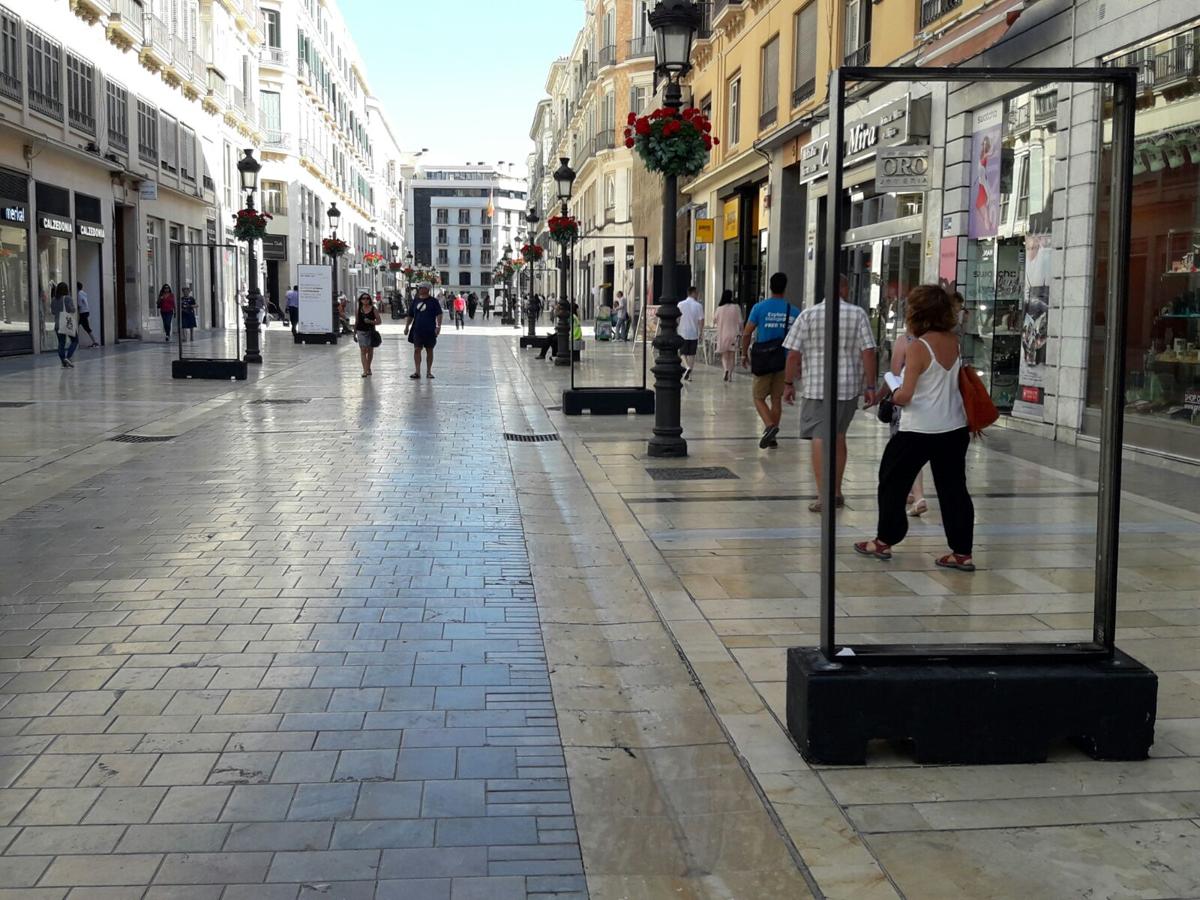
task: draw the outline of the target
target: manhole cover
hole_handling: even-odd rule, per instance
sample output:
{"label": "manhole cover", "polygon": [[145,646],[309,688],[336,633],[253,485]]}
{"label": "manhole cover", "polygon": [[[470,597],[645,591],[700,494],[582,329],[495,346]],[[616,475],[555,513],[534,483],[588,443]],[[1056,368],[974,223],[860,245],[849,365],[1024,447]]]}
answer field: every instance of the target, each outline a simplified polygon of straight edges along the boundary
{"label": "manhole cover", "polygon": [[658,481],[726,480],[738,479],[737,475],[727,468],[719,467],[691,467],[687,468],[667,467],[646,468],[647,472],[653,480]]}
{"label": "manhole cover", "polygon": [[126,434],[114,437],[109,440],[113,442],[128,443],[150,443],[165,442],[173,440],[175,436],[149,436]]}
{"label": "manhole cover", "polygon": [[24,408],[33,405],[32,401],[5,401],[0,403],[0,408]]}
{"label": "manhole cover", "polygon": [[543,442],[552,442],[559,441],[559,436],[556,434],[526,434],[504,433],[505,441],[516,442],[536,443]]}
{"label": "manhole cover", "polygon": [[251,401],[252,405],[264,405],[268,404],[277,405],[287,405],[306,404],[312,401],[308,398],[265,398]]}

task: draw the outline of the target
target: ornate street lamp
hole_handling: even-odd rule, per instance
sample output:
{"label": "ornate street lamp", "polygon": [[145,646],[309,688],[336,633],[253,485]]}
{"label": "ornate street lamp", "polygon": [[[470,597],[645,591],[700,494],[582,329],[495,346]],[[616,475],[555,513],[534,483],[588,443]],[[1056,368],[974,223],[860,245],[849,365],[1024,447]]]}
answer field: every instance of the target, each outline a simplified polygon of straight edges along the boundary
{"label": "ornate street lamp", "polygon": [[[406,300],[411,300],[412,294],[412,281],[411,276],[406,275],[405,280]],[[412,268],[414,264],[414,256],[411,250],[408,250],[405,255],[405,260],[406,268]]]}
{"label": "ornate street lamp", "polygon": [[[367,234],[369,252],[373,254],[378,253],[378,243],[376,230],[373,225]],[[376,283],[376,275],[378,263],[373,261],[370,265],[371,287],[371,292],[372,298],[374,301],[377,292]]]}
{"label": "ornate street lamp", "polygon": [[[556,328],[557,351],[555,357],[555,364],[559,366],[571,366],[573,348],[571,338],[571,326],[572,312],[568,295],[569,287],[569,258],[568,254],[569,242],[560,243],[560,269],[559,300],[557,310],[558,318]],[[555,172],[553,177],[556,184],[557,194],[561,207],[560,216],[569,216],[569,205],[576,174],[569,164],[569,157],[560,157],[560,166]]]}
{"label": "ornate street lamp", "polygon": [[[534,288],[534,267],[536,260],[528,260],[526,264],[529,272],[529,286],[527,300],[527,337],[533,339],[536,335],[536,324],[533,314]],[[528,227],[528,243],[533,245],[537,232],[537,228],[540,218],[535,207],[531,205],[525,217]]]}
{"label": "ornate street lamp", "polygon": [[[339,272],[339,256],[333,254],[331,258],[332,276],[332,328],[335,338],[339,330],[339,304],[338,300],[339,296],[338,280]],[[341,213],[338,209],[336,202],[332,202],[327,212],[327,217],[332,239],[337,240]]]}
{"label": "ornate street lamp", "polygon": [[[243,359],[247,363],[261,363],[259,309],[262,297],[259,287],[259,277],[257,257],[256,239],[247,240],[248,256],[248,270],[249,280],[245,306],[243,311],[247,336],[246,347]],[[257,186],[261,164],[254,158],[252,149],[245,149],[243,158],[238,161],[237,168],[239,173],[241,189],[246,195],[246,209],[255,211],[254,196]]]}
{"label": "ornate street lamp", "polygon": [[[676,250],[677,200],[678,193],[677,174],[664,174],[662,234],[662,294],[657,298],[659,326],[654,343],[656,355],[652,370],[655,376],[655,421],[652,438],[648,441],[648,454],[653,457],[681,457],[687,455],[687,442],[682,436],[681,417],[682,366],[679,354],[678,322],[679,318]],[[656,73],[666,79],[663,105],[677,112],[682,105],[682,91],[679,81],[691,68],[690,58],[693,39],[702,19],[698,4],[687,0],[661,0],[647,18],[654,32]]]}

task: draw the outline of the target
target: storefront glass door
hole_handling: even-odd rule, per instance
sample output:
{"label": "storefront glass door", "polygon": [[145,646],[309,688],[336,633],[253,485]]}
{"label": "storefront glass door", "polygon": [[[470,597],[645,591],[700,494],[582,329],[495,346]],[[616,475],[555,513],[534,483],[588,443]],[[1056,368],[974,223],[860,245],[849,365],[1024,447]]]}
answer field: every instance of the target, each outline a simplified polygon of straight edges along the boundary
{"label": "storefront glass door", "polygon": [[53,294],[56,284],[66,283],[74,296],[74,284],[71,277],[70,264],[70,240],[55,234],[44,232],[38,232],[38,295],[41,313],[42,326],[41,333],[41,347],[43,351],[57,351],[58,345],[55,330],[55,317],[51,308]]}

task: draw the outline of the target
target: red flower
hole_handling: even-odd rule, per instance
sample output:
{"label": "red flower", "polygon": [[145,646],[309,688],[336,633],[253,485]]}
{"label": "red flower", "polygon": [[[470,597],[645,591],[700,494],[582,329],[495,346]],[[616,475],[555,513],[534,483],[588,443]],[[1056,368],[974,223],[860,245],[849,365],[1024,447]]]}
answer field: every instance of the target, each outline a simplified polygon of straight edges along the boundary
{"label": "red flower", "polygon": [[720,142],[721,143],[719,139],[715,137],[712,138],[713,145],[720,145]]}
{"label": "red flower", "polygon": [[706,133],[710,133],[712,129],[711,122],[705,121],[702,126],[702,130]]}
{"label": "red flower", "polygon": [[638,135],[644,136],[650,134],[651,128],[649,121],[644,118],[637,120],[635,128]]}
{"label": "red flower", "polygon": [[636,113],[631,111],[628,115],[627,121],[629,125],[633,125],[636,121],[637,117]]}
{"label": "red flower", "polygon": [[625,141],[625,146],[632,149],[635,145],[634,139],[628,136]]}

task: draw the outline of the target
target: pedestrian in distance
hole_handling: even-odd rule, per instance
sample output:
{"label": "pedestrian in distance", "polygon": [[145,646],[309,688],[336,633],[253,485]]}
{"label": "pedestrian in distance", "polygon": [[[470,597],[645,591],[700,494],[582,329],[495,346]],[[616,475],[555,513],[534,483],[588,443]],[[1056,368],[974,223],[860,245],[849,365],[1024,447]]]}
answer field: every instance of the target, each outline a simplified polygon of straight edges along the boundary
{"label": "pedestrian in distance", "polygon": [[793,324],[784,342],[787,352],[784,401],[791,405],[797,396],[796,379],[801,378],[799,394],[802,400],[800,419],[800,438],[812,441],[812,469],[819,497],[808,506],[811,512],[821,512],[821,491],[827,422],[830,416],[836,417],[836,479],[833,490],[836,508],[844,507],[842,484],[847,456],[846,433],[858,407],[858,397],[863,394],[867,408],[875,404],[877,369],[876,347],[865,310],[848,300],[849,282],[843,275],[839,285],[839,336],[837,352],[837,397],[827,399],[824,394],[825,326],[826,309],[824,300],[805,310]]}
{"label": "pedestrian in distance", "polygon": [[489,293],[485,292],[483,295],[483,299],[482,303],[483,311],[482,320],[486,321],[491,319],[491,315],[493,307],[493,302]]}
{"label": "pedestrian in distance", "polygon": [[623,341],[628,341],[629,321],[629,314],[628,305],[623,292],[618,291],[615,298],[614,305],[614,314],[616,318],[616,340]]}
{"label": "pedestrian in distance", "polygon": [[87,334],[91,342],[88,346],[89,349],[99,347],[99,343],[96,339],[90,327],[90,306],[88,296],[81,282],[76,283],[76,302],[78,313],[78,327]]}
{"label": "pedestrian in distance", "polygon": [[355,324],[355,338],[360,350],[360,356],[363,370],[362,377],[366,378],[372,375],[371,367],[375,348],[382,343],[381,336],[377,329],[382,322],[380,314],[370,294],[363,291],[358,297]]}
{"label": "pedestrian in distance", "polygon": [[473,322],[475,318],[478,306],[478,296],[472,291],[467,298],[467,308],[468,316]]}
{"label": "pedestrian in distance", "polygon": [[157,297],[156,306],[160,314],[164,329],[166,342],[170,341],[172,324],[176,307],[176,299],[169,284],[163,284]]}
{"label": "pedestrian in distance", "polygon": [[190,287],[183,287],[179,301],[180,309],[180,322],[179,329],[181,340],[194,342],[194,332],[197,326],[197,310],[198,306]]}
{"label": "pedestrian in distance", "polygon": [[857,553],[881,560],[892,560],[892,548],[904,539],[909,529],[904,500],[917,474],[925,464],[930,463],[950,553],[934,560],[938,567],[974,572],[973,551],[974,506],[966,484],[965,460],[970,438],[959,378],[962,365],[958,337],[953,333],[958,321],[952,301],[944,289],[936,285],[920,285],[907,296],[906,328],[914,340],[907,349],[902,385],[893,392],[892,401],[904,410],[897,433],[890,439],[880,463],[877,498],[879,507],[875,539],[854,544]]}
{"label": "pedestrian in distance", "polygon": [[350,325],[350,313],[348,299],[344,293],[339,292],[337,305],[338,313],[338,328],[341,335],[349,335],[354,333]]}
{"label": "pedestrian in distance", "polygon": [[724,289],[715,316],[716,330],[716,350],[720,355],[724,373],[724,381],[729,383],[733,380],[738,344],[743,328],[741,308],[735,301],[732,290]]}
{"label": "pedestrian in distance", "polygon": [[462,294],[457,294],[452,301],[455,326],[456,330],[465,329],[465,320],[466,302]]}
{"label": "pedestrian in distance", "polygon": [[409,342],[414,347],[414,373],[409,377],[415,380],[421,378],[421,367],[422,351],[424,351],[426,364],[426,377],[433,380],[432,370],[435,346],[442,327],[443,311],[439,301],[431,295],[430,284],[422,283],[418,288],[417,297],[410,303],[405,331]]}
{"label": "pedestrian in distance", "polygon": [[63,281],[55,286],[51,304],[51,313],[53,317],[60,361],[63,368],[74,368],[71,360],[78,346],[79,340],[78,335],[77,306],[71,296],[69,286]]}
{"label": "pedestrian in distance", "polygon": [[285,301],[287,314],[291,329],[292,334],[296,335],[299,318],[299,298],[298,285],[294,285],[285,293]]}
{"label": "pedestrian in distance", "polygon": [[680,316],[678,326],[678,333],[682,341],[680,352],[684,368],[683,380],[690,381],[695,364],[695,359],[704,326],[704,308],[698,299],[698,290],[694,285],[688,288],[687,296],[679,305]]}
{"label": "pedestrian in distance", "polygon": [[776,447],[782,416],[782,402],[786,379],[787,352],[782,343],[790,327],[800,314],[800,310],[785,298],[788,281],[786,274],[781,272],[772,275],[769,285],[771,293],[769,297],[756,303],[751,310],[742,333],[742,367],[750,369],[754,377],[752,391],[753,401],[764,427],[759,444],[761,449]]}

